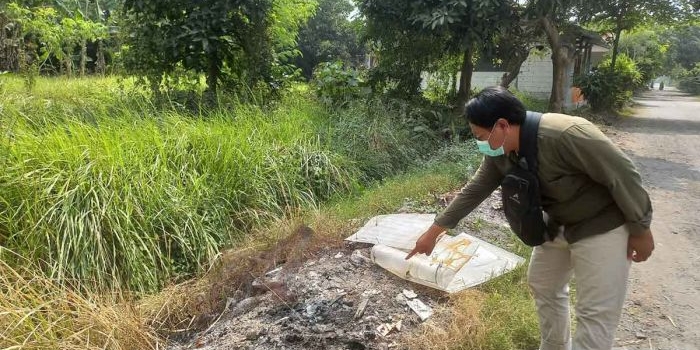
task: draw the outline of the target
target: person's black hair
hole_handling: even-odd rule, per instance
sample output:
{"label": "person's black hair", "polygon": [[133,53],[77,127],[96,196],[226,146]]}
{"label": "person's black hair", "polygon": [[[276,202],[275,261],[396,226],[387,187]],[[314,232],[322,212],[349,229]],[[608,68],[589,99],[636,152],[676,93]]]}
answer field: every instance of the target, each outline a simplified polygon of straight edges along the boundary
{"label": "person's black hair", "polygon": [[522,102],[515,97],[510,91],[500,86],[486,87],[466,104],[465,115],[468,121],[473,124],[485,128],[492,128],[498,119],[503,118],[507,120],[509,124],[521,125],[524,121],[526,114],[526,109]]}

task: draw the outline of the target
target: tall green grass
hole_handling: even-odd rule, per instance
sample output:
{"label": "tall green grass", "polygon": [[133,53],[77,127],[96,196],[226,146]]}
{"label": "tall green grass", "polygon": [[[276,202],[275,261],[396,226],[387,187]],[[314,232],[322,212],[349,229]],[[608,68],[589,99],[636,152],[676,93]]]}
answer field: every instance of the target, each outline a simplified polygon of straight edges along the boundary
{"label": "tall green grass", "polygon": [[[289,99],[282,107],[267,111],[253,106],[239,106],[235,110],[214,112],[202,119],[148,108],[145,99],[105,98],[105,109],[95,111],[88,97],[86,108],[81,108],[82,98],[76,97],[73,103],[58,95],[45,97],[38,94],[14,96],[10,99],[4,98],[0,143],[0,163],[4,170],[0,175],[0,244],[41,265],[56,279],[77,279],[96,288],[122,286],[141,291],[154,290],[173,277],[190,274],[205,268],[222,246],[241,238],[248,228],[270,217],[276,217],[296,208],[316,205],[317,201],[350,190],[355,186],[357,173],[346,158],[323,147],[316,136],[314,121],[323,110],[307,100]],[[131,101],[134,106],[114,104]]]}
{"label": "tall green grass", "polygon": [[[404,115],[380,104],[334,111],[326,109],[301,88],[288,93],[278,102],[263,107],[229,101],[226,108],[202,112],[186,112],[176,106],[153,107],[146,94],[131,83],[113,78],[65,79],[40,79],[29,92],[18,78],[2,76],[0,82],[0,165],[4,169],[0,176],[0,244],[37,263],[49,276],[59,281],[76,280],[94,290],[122,287],[138,291],[156,291],[169,281],[205,270],[223,246],[234,244],[255,226],[295,211],[317,206],[323,200],[351,192],[368,183],[398,173],[433,152],[439,145],[429,137],[412,134]],[[12,264],[12,256],[0,257]]]}
{"label": "tall green grass", "polygon": [[370,100],[356,100],[348,103],[344,108],[332,111],[332,117],[327,120],[321,134],[331,147],[353,160],[361,173],[363,183],[368,183],[397,174],[397,170],[402,170],[415,165],[430,157],[441,147],[447,145],[444,141],[437,138],[434,132],[423,128],[418,128],[421,117],[416,115],[409,106],[392,101]]}

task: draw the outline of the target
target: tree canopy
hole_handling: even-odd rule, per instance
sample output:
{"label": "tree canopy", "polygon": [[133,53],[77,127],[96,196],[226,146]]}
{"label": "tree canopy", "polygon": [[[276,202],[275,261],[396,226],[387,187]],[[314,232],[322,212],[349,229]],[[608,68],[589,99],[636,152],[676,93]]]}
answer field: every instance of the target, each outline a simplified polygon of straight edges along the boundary
{"label": "tree canopy", "polygon": [[301,54],[296,57],[295,63],[302,71],[303,76],[307,79],[311,79],[314,68],[321,62],[343,61],[357,65],[364,59],[363,55],[365,51],[359,39],[360,31],[358,27],[362,25],[361,20],[350,18],[354,10],[353,4],[346,0],[320,0],[315,13],[299,31],[298,46]]}
{"label": "tree canopy", "polygon": [[633,31],[621,36],[619,44],[619,49],[620,53],[624,53],[634,61],[640,73],[643,82],[648,83],[663,72],[663,70],[669,45],[665,39],[663,31],[659,28],[653,29],[640,29]]}
{"label": "tree canopy", "polygon": [[693,69],[700,60],[700,25],[689,25],[685,26],[680,26],[669,29],[666,33],[669,46],[666,67],[670,69],[677,65],[688,70]]}
{"label": "tree canopy", "polygon": [[125,64],[128,71],[140,73],[149,79],[153,90],[157,92],[163,76],[170,74],[179,69],[205,74],[207,86],[210,96],[216,96],[217,87],[222,83],[231,88],[238,89],[259,87],[261,82],[271,88],[290,73],[286,67],[297,53],[295,49],[297,30],[311,14],[317,4],[312,0],[239,0],[235,1],[211,0],[193,2],[189,0],[126,0],[124,6],[126,18],[126,41]]}
{"label": "tree canopy", "polygon": [[475,62],[491,62],[505,71],[500,84],[508,86],[533,48],[546,42],[551,50],[553,77],[549,110],[562,111],[565,95],[566,69],[582,49],[570,34],[584,26],[612,39],[612,70],[616,69],[617,53],[622,51],[632,58],[646,80],[676,67],[691,70],[697,61],[697,8],[692,0],[359,0],[200,0],[17,0],[0,5],[0,23],[6,29],[0,33],[0,69],[16,71],[30,67],[37,72],[73,74],[77,67],[81,76],[90,72],[89,62],[96,62],[94,72],[104,72],[105,52],[115,52],[115,66],[124,74],[141,78],[157,95],[167,89],[204,90],[214,97],[221,86],[228,91],[271,91],[302,76],[308,80],[320,62],[342,61],[357,67],[369,62],[368,81],[377,93],[387,93],[406,98],[421,97],[425,76],[439,72],[449,84],[450,104],[459,108],[468,99]]}
{"label": "tree canopy", "polygon": [[601,31],[613,33],[612,62],[612,67],[614,67],[619,48],[619,42],[623,31],[630,31],[646,23],[667,24],[687,20],[693,14],[692,1],[688,0],[590,0],[582,3],[579,16],[582,22],[592,22],[598,24]]}
{"label": "tree canopy", "polygon": [[516,1],[502,0],[454,0],[442,1],[438,0],[390,1],[363,0],[357,5],[367,18],[367,34],[377,44],[380,60],[377,77],[398,79],[408,94],[417,90],[421,80],[420,74],[441,60],[456,56],[461,58],[459,90],[457,94],[457,106],[461,107],[469,96],[473,63],[477,54],[493,53],[496,49],[498,40],[507,33],[508,29],[518,25],[518,5]]}

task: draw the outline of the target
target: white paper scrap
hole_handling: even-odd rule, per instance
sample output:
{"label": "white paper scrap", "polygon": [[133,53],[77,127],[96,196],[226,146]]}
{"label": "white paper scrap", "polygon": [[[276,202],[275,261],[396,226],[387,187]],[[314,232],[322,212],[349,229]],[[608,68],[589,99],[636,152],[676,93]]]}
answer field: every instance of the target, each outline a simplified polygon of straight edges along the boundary
{"label": "white paper scrap", "polygon": [[426,321],[433,313],[433,309],[423,303],[419,298],[415,298],[407,301],[408,306],[420,317],[421,321]]}
{"label": "white paper scrap", "polygon": [[413,290],[409,290],[403,289],[402,294],[408,299],[412,299],[417,297],[417,295]]}

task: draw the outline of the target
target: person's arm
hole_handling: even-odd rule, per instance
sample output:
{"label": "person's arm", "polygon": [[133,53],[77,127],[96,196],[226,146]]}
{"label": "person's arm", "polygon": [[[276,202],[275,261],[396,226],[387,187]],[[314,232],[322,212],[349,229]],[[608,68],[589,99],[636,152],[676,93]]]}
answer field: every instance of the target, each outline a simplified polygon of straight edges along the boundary
{"label": "person's arm", "polygon": [[503,176],[495,165],[493,159],[488,157],[484,157],[483,161],[473,177],[461,190],[444,211],[436,217],[435,222],[417,241],[414,249],[407,255],[406,259],[410,259],[413,255],[422,253],[428,255],[432,253],[438,237],[449,228],[453,228],[457,225],[459,221],[467,215],[495,190],[499,186]]}
{"label": "person's arm", "polygon": [[492,193],[500,184],[503,178],[503,174],[499,170],[491,157],[485,156],[480,166],[474,175],[470,180],[461,190],[444,211],[436,217],[435,224],[444,228],[455,228],[460,221],[472,211]]}

